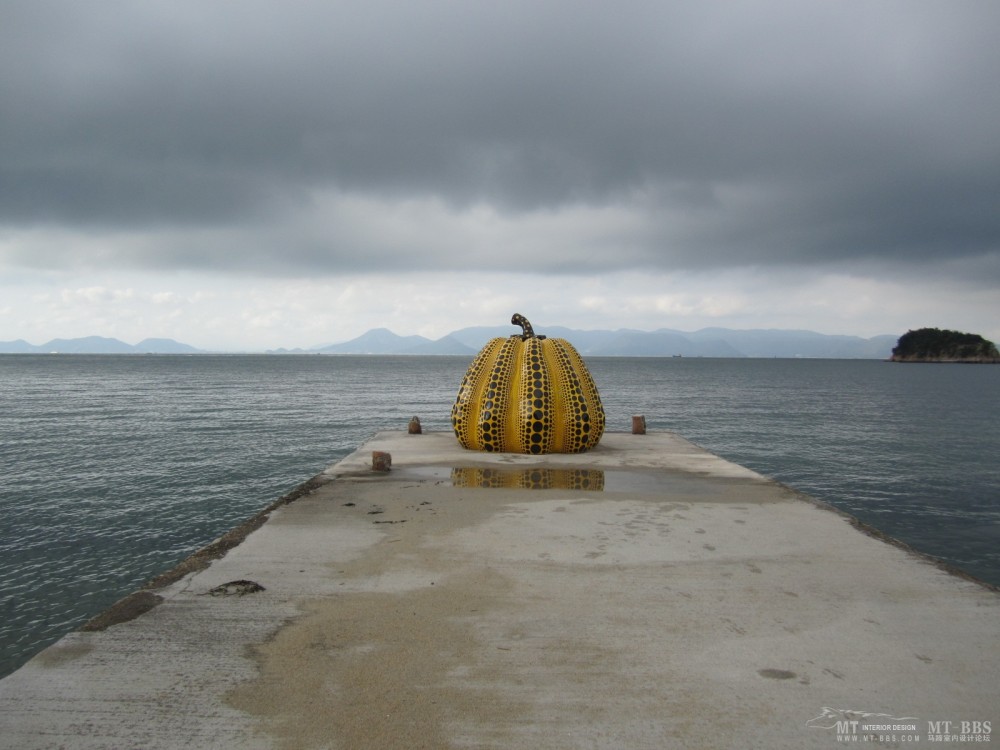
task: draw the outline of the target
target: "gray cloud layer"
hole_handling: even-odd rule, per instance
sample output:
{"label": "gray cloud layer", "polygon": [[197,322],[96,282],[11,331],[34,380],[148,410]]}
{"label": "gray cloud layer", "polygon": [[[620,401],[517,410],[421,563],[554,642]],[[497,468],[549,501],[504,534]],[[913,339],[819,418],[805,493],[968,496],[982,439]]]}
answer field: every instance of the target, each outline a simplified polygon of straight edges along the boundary
{"label": "gray cloud layer", "polygon": [[[9,228],[52,226],[98,231],[236,232],[223,241],[188,244],[152,243],[148,254],[111,260],[156,266],[248,266],[279,259],[304,269],[376,266],[396,256],[404,266],[496,262],[496,249],[428,235],[382,243],[337,223],[287,230],[324,193],[389,202],[411,198],[438,201],[457,214],[485,204],[506,220],[582,207],[618,207],[638,218],[596,245],[585,264],[692,267],[723,264],[845,263],[880,259],[918,263],[944,257],[987,257],[1000,253],[1000,44],[1000,4],[989,2],[628,2],[611,5],[570,2],[284,2],[242,1],[100,2],[8,0],[0,12],[0,224]],[[554,249],[550,268],[573,261]],[[233,247],[240,237],[259,236],[259,243]],[[539,255],[533,241],[522,257]]]}

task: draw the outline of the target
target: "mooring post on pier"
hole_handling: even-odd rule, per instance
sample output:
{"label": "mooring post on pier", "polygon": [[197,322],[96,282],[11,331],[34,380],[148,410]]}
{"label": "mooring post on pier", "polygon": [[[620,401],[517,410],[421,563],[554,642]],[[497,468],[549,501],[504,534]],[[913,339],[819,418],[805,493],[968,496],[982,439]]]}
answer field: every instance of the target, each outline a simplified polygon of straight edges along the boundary
{"label": "mooring post on pier", "polygon": [[387,472],[391,470],[391,454],[383,451],[372,451],[372,471]]}

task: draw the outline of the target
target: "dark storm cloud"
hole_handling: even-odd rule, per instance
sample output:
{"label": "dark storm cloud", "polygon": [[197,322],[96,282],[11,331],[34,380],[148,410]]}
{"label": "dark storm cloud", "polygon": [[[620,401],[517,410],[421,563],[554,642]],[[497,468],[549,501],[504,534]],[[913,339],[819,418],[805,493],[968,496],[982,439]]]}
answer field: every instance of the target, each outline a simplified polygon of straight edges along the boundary
{"label": "dark storm cloud", "polygon": [[[626,206],[643,220],[581,264],[669,266],[830,262],[883,258],[916,262],[945,255],[984,255],[1000,252],[1000,153],[995,128],[1000,109],[1000,53],[993,37],[1000,24],[1000,4],[984,2],[662,3],[429,2],[64,2],[8,0],[0,12],[0,221],[7,227],[56,226],[100,231],[261,227],[308,211],[317,193],[329,191],[384,200],[437,199],[457,212],[485,203],[505,217],[564,210],[568,206]],[[394,253],[406,253],[405,266],[455,260],[432,235],[397,244],[370,245],[349,230],[313,228],[300,235],[290,228],[283,248],[158,247],[150,265],[236,265],[265,262],[272,255],[315,269],[382,263]]]}

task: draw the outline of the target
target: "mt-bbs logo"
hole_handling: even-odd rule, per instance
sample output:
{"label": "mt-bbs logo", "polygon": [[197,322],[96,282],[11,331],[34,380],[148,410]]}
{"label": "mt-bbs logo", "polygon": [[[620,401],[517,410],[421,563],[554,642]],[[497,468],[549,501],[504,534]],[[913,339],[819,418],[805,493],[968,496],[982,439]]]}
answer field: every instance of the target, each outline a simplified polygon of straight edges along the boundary
{"label": "mt-bbs logo", "polygon": [[[917,724],[922,720],[911,716],[896,716],[891,714],[823,707],[819,715],[806,722],[806,726],[819,729],[834,730],[837,742],[891,743],[906,742],[920,742],[923,738]],[[926,742],[941,743],[991,742],[992,723],[988,720],[927,720],[926,725]]]}
{"label": "mt-bbs logo", "polygon": [[938,735],[950,737],[959,736],[961,737],[991,735],[991,721],[929,721],[927,730],[929,737]]}

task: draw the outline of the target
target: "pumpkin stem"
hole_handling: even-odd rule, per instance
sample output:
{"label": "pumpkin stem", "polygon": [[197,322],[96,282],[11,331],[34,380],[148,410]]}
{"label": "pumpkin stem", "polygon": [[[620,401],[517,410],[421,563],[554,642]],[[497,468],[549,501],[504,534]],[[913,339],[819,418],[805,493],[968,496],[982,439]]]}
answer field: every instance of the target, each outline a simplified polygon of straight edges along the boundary
{"label": "pumpkin stem", "polygon": [[526,340],[535,336],[532,326],[526,318],[519,313],[515,313],[512,317],[511,324],[520,326],[523,330],[520,336],[522,340]]}

